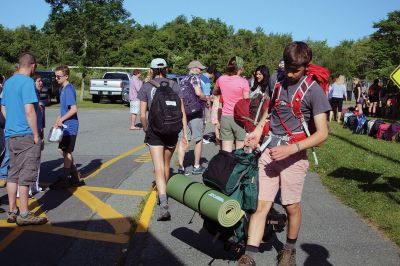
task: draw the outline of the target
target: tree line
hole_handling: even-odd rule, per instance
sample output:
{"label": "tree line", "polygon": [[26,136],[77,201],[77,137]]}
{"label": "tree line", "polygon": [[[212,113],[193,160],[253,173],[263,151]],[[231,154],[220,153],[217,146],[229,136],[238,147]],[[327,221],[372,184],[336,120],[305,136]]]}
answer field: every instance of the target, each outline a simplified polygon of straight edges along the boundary
{"label": "tree line", "polygon": [[[153,57],[164,57],[171,66],[174,73],[186,73],[186,67],[189,61],[197,59],[207,65],[215,64],[222,71],[232,56],[239,55],[244,58],[247,76],[259,65],[266,64],[272,72],[281,58],[284,47],[293,40],[291,34],[266,34],[260,26],[254,31],[243,29],[236,30],[219,19],[206,19],[195,17],[188,18],[182,15],[160,27],[153,25],[141,25],[131,18],[129,12],[123,8],[123,0],[45,0],[52,8],[47,20],[41,30],[33,25],[8,29],[0,24],[0,73],[10,73],[14,71],[18,55],[25,51],[31,51],[36,55],[41,68],[50,69],[60,64],[83,66],[102,66],[147,67]],[[331,71],[332,77],[340,74],[372,79],[378,77],[388,76],[400,62],[400,10],[388,13],[386,19],[374,23],[375,33],[358,40],[344,40],[336,47],[329,47],[326,41],[304,40],[313,48],[314,57],[313,62],[326,67]]]}

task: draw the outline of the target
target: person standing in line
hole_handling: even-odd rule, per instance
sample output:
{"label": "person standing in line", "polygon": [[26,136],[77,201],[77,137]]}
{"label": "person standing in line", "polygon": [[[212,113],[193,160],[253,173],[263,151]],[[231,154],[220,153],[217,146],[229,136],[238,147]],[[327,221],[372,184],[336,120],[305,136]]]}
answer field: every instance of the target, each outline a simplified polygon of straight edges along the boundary
{"label": "person standing in line", "polygon": [[[137,96],[140,101],[140,118],[145,134],[146,134],[144,142],[149,148],[154,168],[155,176],[155,180],[157,191],[159,211],[158,221],[166,221],[171,219],[171,215],[169,211],[168,201],[166,193],[166,184],[170,176],[170,162],[178,140],[178,133],[175,135],[161,135],[155,132],[152,127],[151,121],[148,121],[146,114],[149,112],[149,118],[151,112],[153,100],[159,88],[155,87],[151,82],[160,84],[163,82],[168,82],[171,86],[172,90],[176,93],[181,100],[182,124],[184,133],[182,143],[187,146],[186,132],[187,122],[182,100],[183,97],[181,89],[177,83],[166,78],[167,70],[167,64],[165,60],[161,58],[156,58],[152,60],[150,65],[152,77],[149,82],[144,83]],[[176,106],[173,102],[168,104]]]}
{"label": "person standing in line", "polygon": [[[182,90],[190,90],[191,92],[186,94],[183,92],[186,97],[188,94],[192,94],[194,99],[191,99],[197,103],[188,108],[194,111],[190,113],[186,109],[187,125],[189,130],[187,130],[191,136],[191,138],[187,137],[187,139],[194,139],[195,143],[194,152],[194,160],[192,174],[196,175],[201,174],[206,170],[201,164],[201,159],[203,140],[203,135],[205,127],[205,118],[204,114],[207,98],[203,91],[201,86],[200,75],[205,66],[195,59],[188,64],[189,73],[181,80],[180,85]],[[178,169],[178,173],[188,175],[190,172],[185,171],[184,164],[183,166],[186,147],[183,145],[179,145],[178,150],[178,161],[179,165]]]}
{"label": "person standing in line", "polygon": [[140,78],[142,74],[141,70],[137,69],[133,69],[133,75],[130,80],[129,85],[129,91],[130,107],[131,119],[130,126],[130,130],[139,130],[140,128],[136,126],[136,118],[139,111],[139,108],[140,102],[137,98],[137,95],[139,91],[143,84],[143,83],[140,79]]}
{"label": "person standing in line", "polygon": [[[43,87],[43,84],[41,76],[35,73],[34,77],[36,92],[37,96],[39,100],[39,105],[40,111],[38,114],[38,120],[42,121],[40,122],[41,127],[39,129],[39,134],[41,142],[41,151],[43,151],[44,147],[44,138],[45,118],[45,106],[41,100],[40,102],[40,93]],[[39,185],[40,165],[40,161],[39,159],[38,174],[37,179],[35,184],[34,186],[30,188],[30,195],[32,195],[42,191],[42,189]]]}
{"label": "person standing in line", "polygon": [[331,122],[333,118],[339,123],[340,123],[341,116],[343,104],[343,101],[346,96],[346,91],[345,78],[343,75],[339,75],[339,76],[336,80],[331,86],[329,94],[331,95],[331,97],[330,101],[332,110],[330,113],[329,118],[329,122]]}
{"label": "person standing in line", "polygon": [[234,56],[229,60],[228,65],[225,70],[225,74],[218,79],[213,94],[217,95],[221,94],[223,101],[220,129],[220,135],[222,142],[222,150],[232,152],[234,145],[237,150],[244,147],[244,139],[246,135],[246,130],[235,123],[233,115],[235,103],[244,98],[249,98],[249,93],[250,89],[247,80],[241,77],[244,70],[244,62],[242,58],[238,56]]}
{"label": "person standing in line", "polygon": [[364,97],[362,93],[362,88],[361,84],[360,79],[355,77],[353,80],[354,87],[353,91],[356,101],[356,106],[359,113],[359,115],[363,114]]}
{"label": "person standing in line", "polygon": [[370,103],[369,110],[369,116],[374,117],[376,117],[376,110],[378,105],[380,92],[381,92],[381,87],[379,84],[379,79],[375,79],[372,85],[369,87],[368,92],[368,98]]}
{"label": "person standing in line", "polygon": [[[34,82],[31,77],[36,69],[36,58],[30,53],[23,53],[19,58],[18,69],[14,75],[6,81],[4,87],[1,111],[6,119],[5,132],[8,142],[10,164],[7,183],[7,188],[9,203],[9,211],[7,215],[7,223],[15,223],[20,226],[25,225],[39,225],[47,222],[47,218],[37,216],[29,211],[28,202],[28,197],[29,187],[34,185],[37,179],[41,148],[41,143],[39,134],[40,122],[36,119],[39,112],[38,100]],[[18,188],[20,193],[20,204],[18,209],[16,204],[17,192]]]}
{"label": "person standing in line", "polygon": [[270,90],[280,88],[274,107],[271,112],[265,111],[261,120],[253,132],[246,136],[245,145],[255,149],[259,143],[264,127],[268,119],[270,124],[269,144],[262,154],[259,160],[259,189],[257,209],[255,213],[251,215],[248,231],[248,236],[245,253],[238,261],[238,266],[256,265],[254,258],[258,251],[259,246],[263,237],[267,215],[280,188],[281,194],[281,201],[288,215],[287,234],[286,242],[278,257],[278,266],[296,266],[296,243],[302,222],[301,201],[303,186],[309,164],[307,157],[306,149],[317,146],[325,141],[328,137],[327,114],[331,109],[325,93],[318,83],[313,82],[301,102],[302,116],[307,124],[313,118],[316,130],[310,137],[306,137],[302,124],[294,114],[291,105],[277,103],[290,102],[296,91],[307,78],[306,74],[308,66],[312,59],[312,51],[305,42],[294,42],[286,46],[283,55],[285,66],[285,75],[283,80],[270,79]]}
{"label": "person standing in line", "polygon": [[212,65],[207,68],[206,72],[201,74],[200,76],[201,86],[203,93],[206,97],[207,98],[205,112],[204,117],[205,117],[207,122],[208,122],[212,119],[210,118],[211,112],[211,96],[210,98],[211,92],[211,81],[214,77],[214,73],[216,72],[216,68],[215,65]]}
{"label": "person standing in line", "polygon": [[79,125],[78,114],[77,116],[78,110],[76,100],[76,92],[74,86],[69,81],[70,70],[69,70],[68,66],[63,65],[56,68],[55,73],[58,84],[61,85],[60,98],[60,114],[57,118],[53,127],[58,128],[62,128],[63,132],[62,139],[58,147],[62,152],[64,160],[63,175],[58,181],[50,186],[50,189],[61,189],[73,186],[79,185],[81,178],[80,172],[77,170],[72,153],[73,153],[75,147]]}

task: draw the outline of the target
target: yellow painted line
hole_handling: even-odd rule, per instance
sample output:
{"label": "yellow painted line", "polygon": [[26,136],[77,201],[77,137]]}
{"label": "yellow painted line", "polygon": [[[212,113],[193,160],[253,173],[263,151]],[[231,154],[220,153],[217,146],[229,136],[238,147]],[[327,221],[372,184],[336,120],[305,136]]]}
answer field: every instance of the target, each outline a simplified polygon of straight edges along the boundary
{"label": "yellow painted line", "polygon": [[149,152],[147,153],[146,153],[133,160],[134,162],[147,163],[147,162],[151,161],[151,156]]}
{"label": "yellow painted line", "polygon": [[156,191],[153,189],[146,203],[137,226],[135,234],[136,233],[140,233],[147,232],[150,224],[153,211],[154,207],[156,203]]}
{"label": "yellow painted line", "polygon": [[146,147],[146,146],[147,145],[143,144],[139,146],[124,153],[112,159],[111,159],[103,164],[96,170],[92,173],[83,179],[85,179],[86,180],[97,175],[100,171],[106,168],[117,161],[126,157],[133,153]]}
{"label": "yellow painted line", "polygon": [[29,201],[29,210],[33,213],[40,216],[41,217],[47,217],[46,213],[41,209],[41,205],[39,205],[39,202],[34,198],[30,198]]}
{"label": "yellow painted line", "polygon": [[109,188],[99,187],[87,186],[83,186],[82,189],[84,189],[88,191],[102,192],[116,194],[134,196],[145,196],[150,192],[146,191],[141,191],[131,190],[119,189]]}
{"label": "yellow painted line", "polygon": [[[23,229],[19,228],[17,228],[11,231],[6,237],[1,240],[0,245],[0,252],[2,251],[18,237],[23,233]],[[12,227],[7,225],[11,225],[15,225],[13,226],[16,227],[16,224],[10,224],[5,221],[4,222],[6,225],[7,226],[3,226],[3,223],[0,223],[0,227],[1,227]]]}
{"label": "yellow painted line", "polygon": [[88,191],[82,188],[79,187],[75,188],[70,188],[68,189],[70,192],[84,203],[100,216],[106,220],[115,230],[117,234],[129,232],[131,225],[129,219],[125,217],[115,210],[109,205],[105,203]]}
{"label": "yellow painted line", "polygon": [[46,233],[65,236],[70,237],[90,240],[101,241],[115,243],[126,244],[129,240],[129,236],[125,234],[114,234],[98,232],[87,231],[55,226],[49,224],[41,225],[19,227],[15,224],[9,224],[4,220],[0,220],[0,227],[4,227],[15,228],[9,235],[0,242],[0,251],[2,250],[24,231],[30,231],[37,232]]}

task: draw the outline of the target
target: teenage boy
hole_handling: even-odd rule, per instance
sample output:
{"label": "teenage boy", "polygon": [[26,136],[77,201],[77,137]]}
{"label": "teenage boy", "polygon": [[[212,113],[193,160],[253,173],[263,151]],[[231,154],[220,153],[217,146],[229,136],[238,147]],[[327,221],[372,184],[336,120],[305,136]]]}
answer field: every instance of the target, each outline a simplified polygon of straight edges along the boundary
{"label": "teenage boy", "polygon": [[[187,125],[190,131],[191,137],[195,140],[194,157],[194,163],[192,173],[193,175],[197,175],[201,174],[205,171],[205,167],[202,166],[200,161],[201,159],[203,140],[203,135],[205,127],[204,113],[204,109],[207,99],[202,90],[200,77],[201,71],[205,69],[206,67],[198,61],[194,60],[189,63],[188,68],[190,73],[180,82],[182,90],[186,89],[193,90],[197,98],[196,100],[200,102],[203,107],[199,110],[195,112],[190,114],[186,113],[187,119]],[[188,148],[180,143],[178,150],[178,162],[179,164],[178,173],[188,175],[189,171],[185,171],[184,164],[185,149]]]}
{"label": "teenage boy", "polygon": [[[316,82],[312,83],[301,102],[301,110],[306,123],[310,122],[312,113],[316,131],[310,137],[296,138],[295,143],[288,142],[289,136],[286,127],[294,134],[304,135],[303,126],[299,119],[294,116],[289,104],[297,88],[305,81],[307,68],[312,59],[312,51],[305,42],[293,42],[285,48],[283,56],[285,68],[285,74],[282,81],[271,78],[269,87],[273,89],[280,85],[280,93],[274,101],[282,104],[274,104],[270,117],[270,135],[271,141],[259,159],[259,190],[257,211],[251,217],[248,232],[248,239],[245,253],[239,260],[238,265],[256,265],[254,259],[263,236],[266,218],[280,187],[282,204],[285,208],[288,216],[287,237],[286,243],[278,256],[278,265],[296,265],[296,251],[295,247],[301,224],[302,217],[300,204],[304,181],[309,165],[307,158],[306,149],[319,145],[328,138],[327,113],[331,109],[327,98],[323,90]],[[261,121],[254,131],[245,138],[245,145],[255,148],[259,142],[262,131],[269,113],[265,112]]]}
{"label": "teenage boy", "polygon": [[80,174],[75,165],[72,153],[74,149],[78,132],[79,123],[77,113],[78,111],[76,101],[76,91],[72,84],[68,81],[70,72],[68,66],[60,66],[55,69],[56,80],[61,87],[60,96],[60,114],[57,118],[53,128],[61,127],[63,131],[63,136],[61,141],[59,144],[59,148],[63,154],[64,162],[63,175],[57,182],[50,186],[51,189],[60,189],[79,184],[80,182]]}
{"label": "teenage boy", "polygon": [[[7,217],[7,223],[17,223],[17,225],[35,225],[47,223],[47,218],[37,216],[29,212],[28,205],[28,195],[29,187],[34,185],[37,177],[40,158],[41,144],[39,133],[40,123],[37,119],[37,114],[39,112],[38,98],[36,94],[35,85],[32,76],[36,67],[36,59],[31,53],[24,53],[19,58],[18,69],[12,77],[6,81],[4,88],[2,102],[2,113],[6,119],[5,130],[9,154],[9,167],[7,184],[7,188],[9,203],[9,211]],[[17,191],[19,188],[19,195],[20,205],[18,210],[16,203]]]}

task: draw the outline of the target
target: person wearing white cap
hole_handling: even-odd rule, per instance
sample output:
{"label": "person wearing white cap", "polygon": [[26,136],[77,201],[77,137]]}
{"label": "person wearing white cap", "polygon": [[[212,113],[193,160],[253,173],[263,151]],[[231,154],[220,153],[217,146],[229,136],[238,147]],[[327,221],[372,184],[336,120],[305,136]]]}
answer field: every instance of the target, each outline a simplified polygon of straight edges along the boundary
{"label": "person wearing white cap", "polygon": [[[157,125],[152,124],[152,120],[148,121],[146,114],[149,111],[149,119],[154,113],[150,112],[152,108],[157,108],[152,105],[154,98],[156,101],[156,92],[163,87],[164,91],[172,89],[179,97],[181,103],[173,102],[173,105],[181,108],[182,116],[182,125],[185,137],[186,135],[187,122],[182,100],[183,97],[181,89],[177,83],[166,78],[167,68],[167,64],[165,60],[161,58],[152,59],[150,67],[152,75],[149,82],[144,83],[138,93],[137,97],[140,101],[140,118],[144,131],[146,134],[144,142],[148,145],[153,163],[155,174],[155,181],[157,189],[158,198],[158,202],[160,209],[159,215],[157,219],[159,221],[166,221],[171,219],[166,192],[166,184],[170,176],[170,162],[178,140],[179,128],[175,135],[167,135],[156,132]],[[187,139],[184,137],[182,141],[187,146]],[[168,84],[169,88],[165,88],[164,84]],[[169,100],[167,104],[172,104]],[[161,98],[158,96],[157,100]]]}
{"label": "person wearing white cap", "polygon": [[[206,68],[203,64],[196,60],[190,62],[188,66],[189,74],[182,79],[180,83],[184,98],[183,100],[188,123],[188,129],[190,130],[191,138],[195,140],[194,157],[194,161],[192,174],[196,175],[201,174],[205,171],[205,169],[200,162],[202,150],[204,127],[205,129],[204,111],[207,99],[202,90],[200,76],[202,70]],[[186,171],[183,164],[185,153],[187,146],[183,145],[179,145],[178,150],[178,162],[179,164],[178,173],[187,175],[190,173]]]}

